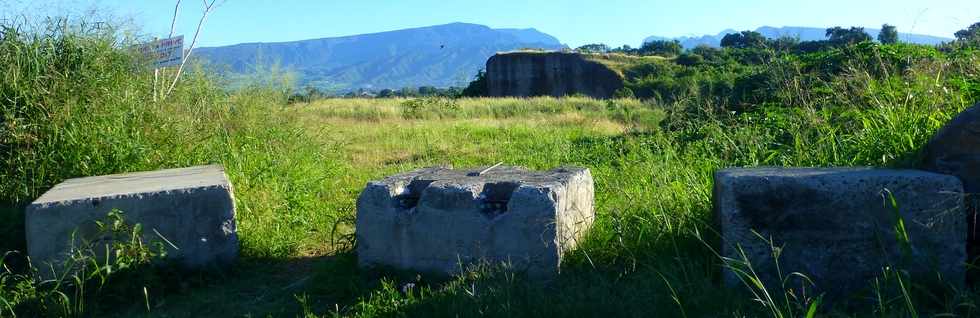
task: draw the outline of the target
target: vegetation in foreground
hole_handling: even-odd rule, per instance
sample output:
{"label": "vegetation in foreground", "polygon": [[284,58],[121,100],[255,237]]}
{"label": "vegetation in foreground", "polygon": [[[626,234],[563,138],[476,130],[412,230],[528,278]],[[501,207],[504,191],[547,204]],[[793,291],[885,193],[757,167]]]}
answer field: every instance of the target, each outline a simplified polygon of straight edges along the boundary
{"label": "vegetation in foreground", "polygon": [[[792,291],[742,289],[717,288],[721,268],[734,265],[711,253],[718,243],[711,224],[711,172],[730,166],[908,166],[916,161],[921,146],[943,123],[978,99],[974,85],[980,63],[970,46],[946,52],[919,47],[875,46],[863,55],[826,54],[844,62],[842,71],[804,81],[790,72],[774,71],[781,79],[768,87],[777,98],[764,102],[720,103],[701,92],[668,98],[596,100],[586,98],[478,99],[329,99],[287,104],[288,90],[266,83],[227,93],[203,72],[191,72],[167,100],[152,101],[152,79],[112,30],[60,25],[28,32],[5,26],[0,37],[0,117],[0,199],[11,208],[2,211],[2,250],[7,251],[0,274],[0,316],[237,316],[250,315],[299,316],[706,316],[863,316],[978,315],[978,291],[930,287],[910,281],[900,272],[885,272],[877,282],[869,282],[866,297],[832,304]],[[572,164],[591,168],[596,181],[597,222],[586,243],[570,255],[558,282],[540,284],[493,266],[476,268],[448,280],[401,272],[357,269],[350,238],[355,198],[366,181],[409,169],[447,163],[461,168],[501,162],[538,169]],[[65,178],[202,164],[223,163],[235,187],[243,258],[225,272],[177,274],[152,263],[153,251],[120,248],[140,257],[120,258],[139,275],[89,275],[117,265],[108,261],[60,281],[36,281],[23,255],[22,206]],[[861,58],[883,59],[892,48],[903,67],[884,72]],[[904,59],[905,48],[930,51],[926,56]],[[674,80],[684,77],[672,73],[651,79]]]}

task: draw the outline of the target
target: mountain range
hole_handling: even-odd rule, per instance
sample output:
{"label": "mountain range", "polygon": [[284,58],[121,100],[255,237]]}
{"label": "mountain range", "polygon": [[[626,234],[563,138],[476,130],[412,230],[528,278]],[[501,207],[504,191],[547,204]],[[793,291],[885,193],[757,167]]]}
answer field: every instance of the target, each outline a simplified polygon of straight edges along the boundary
{"label": "mountain range", "polygon": [[[405,87],[433,86],[437,87],[464,86],[484,67],[488,58],[498,52],[529,48],[556,50],[566,48],[557,38],[532,28],[524,29],[491,28],[483,25],[462,23],[431,26],[359,35],[272,43],[245,43],[228,46],[199,48],[194,51],[195,58],[206,60],[208,65],[230,80],[230,86],[238,86],[263,75],[261,70],[266,70],[275,65],[295,75],[292,85],[296,88],[313,87],[326,92],[339,93],[360,89],[380,90],[386,88],[397,89]],[[825,29],[810,27],[764,27],[754,30],[769,38],[794,37],[804,41],[825,39]],[[715,35],[669,38],[656,36],[648,37],[644,41],[678,39],[686,49],[700,45],[719,46],[724,35],[737,32],[729,29]],[[945,42],[952,39],[927,35],[900,33],[899,37],[902,41],[930,45]],[[864,29],[873,37],[877,36],[879,29]]]}
{"label": "mountain range", "polygon": [[295,87],[311,86],[329,92],[341,92],[360,88],[373,89],[430,86],[441,87],[464,86],[484,67],[488,58],[498,52],[529,48],[556,50],[564,47],[557,38],[533,29],[495,29],[482,25],[462,23],[449,24],[360,35],[274,43],[247,43],[228,46],[195,49],[194,53],[231,79],[241,78],[274,64],[296,75]]}
{"label": "mountain range", "polygon": [[[773,38],[788,37],[797,38],[801,41],[813,41],[826,39],[826,28],[804,27],[796,27],[792,26],[778,27],[764,26],[753,30],[768,38]],[[658,36],[651,36],[644,39],[644,43],[657,40],[676,40],[680,41],[682,46],[687,49],[696,47],[700,45],[706,45],[714,47],[719,47],[722,39],[725,35],[739,32],[732,29],[727,29],[715,35],[689,36],[685,36],[673,38]],[[951,41],[951,38],[947,38],[928,35],[905,33],[899,33],[899,40],[905,42],[920,44],[933,45]],[[876,39],[881,29],[865,28],[865,32]]]}

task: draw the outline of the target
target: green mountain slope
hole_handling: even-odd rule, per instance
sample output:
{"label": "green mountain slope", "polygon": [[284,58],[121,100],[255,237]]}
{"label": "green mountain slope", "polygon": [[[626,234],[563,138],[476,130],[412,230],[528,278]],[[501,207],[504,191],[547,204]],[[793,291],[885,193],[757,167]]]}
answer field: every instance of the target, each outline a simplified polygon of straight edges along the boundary
{"label": "green mountain slope", "polygon": [[220,70],[225,70],[231,78],[241,78],[241,75],[275,64],[297,74],[296,87],[311,86],[331,91],[341,91],[362,88],[375,89],[426,86],[444,87],[465,85],[484,66],[487,59],[497,52],[526,48],[560,49],[562,45],[556,38],[533,29],[495,29],[475,24],[454,23],[443,25],[360,35],[277,43],[248,43],[223,47],[203,48],[195,51],[195,55],[206,60]]}

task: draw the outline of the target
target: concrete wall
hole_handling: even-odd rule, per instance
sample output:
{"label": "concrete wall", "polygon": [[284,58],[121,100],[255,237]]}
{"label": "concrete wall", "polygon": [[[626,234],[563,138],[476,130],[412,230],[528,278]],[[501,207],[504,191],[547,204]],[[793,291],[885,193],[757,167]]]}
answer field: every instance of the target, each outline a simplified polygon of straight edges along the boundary
{"label": "concrete wall", "polygon": [[488,60],[486,70],[488,90],[489,95],[495,97],[565,96],[576,94],[582,94],[596,98],[610,98],[615,91],[623,87],[623,80],[621,76],[601,63],[590,61],[575,53],[547,52],[515,52],[497,54]]}

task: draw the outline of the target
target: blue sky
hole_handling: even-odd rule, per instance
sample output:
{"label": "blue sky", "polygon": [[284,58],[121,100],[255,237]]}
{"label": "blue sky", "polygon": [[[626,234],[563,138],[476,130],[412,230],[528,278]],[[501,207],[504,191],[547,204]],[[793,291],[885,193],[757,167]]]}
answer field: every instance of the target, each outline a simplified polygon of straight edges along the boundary
{"label": "blue sky", "polygon": [[[572,47],[599,41],[614,46],[625,44],[636,46],[649,35],[672,36],[715,34],[726,28],[741,30],[764,26],[852,26],[879,27],[883,22],[897,25],[900,31],[950,37],[952,33],[980,20],[980,6],[973,0],[928,1],[922,0],[862,1],[858,0],[790,1],[763,0],[759,1],[680,0],[666,1],[618,0],[587,1],[571,0],[559,1],[503,0],[483,1],[407,0],[300,1],[218,0],[221,4],[208,20],[200,39],[202,46],[216,46],[247,42],[275,42],[368,33],[455,22],[479,23],[493,27],[526,28],[532,27],[555,36]],[[7,15],[13,12],[35,14],[78,13],[94,7],[115,17],[132,19],[149,36],[164,36],[169,32],[174,0],[74,0],[18,1],[0,0],[0,11]],[[183,0],[177,27],[177,34],[192,35],[201,11],[201,0]]]}

